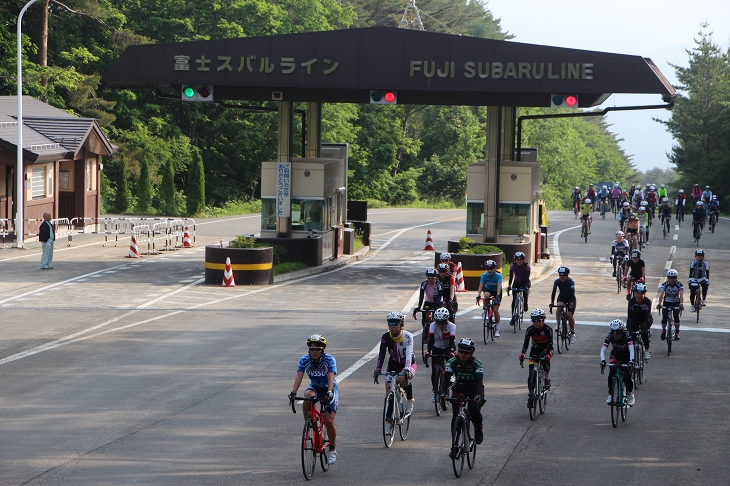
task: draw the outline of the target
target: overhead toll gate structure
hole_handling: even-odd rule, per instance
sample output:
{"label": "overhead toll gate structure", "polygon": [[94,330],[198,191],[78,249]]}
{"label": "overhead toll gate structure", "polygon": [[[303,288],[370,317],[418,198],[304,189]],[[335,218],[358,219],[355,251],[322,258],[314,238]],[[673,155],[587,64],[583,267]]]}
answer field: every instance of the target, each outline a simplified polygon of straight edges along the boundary
{"label": "overhead toll gate structure", "polygon": [[[526,234],[500,238],[500,201],[511,201],[500,194],[501,163],[513,160],[515,144],[515,108],[519,106],[588,108],[599,105],[614,93],[658,94],[670,108],[676,95],[674,88],[650,59],[639,56],[554,47],[385,27],[367,28],[256,37],[130,46],[101,78],[104,87],[114,89],[154,89],[181,93],[185,87],[204,88],[213,101],[242,100],[279,102],[279,126],[278,162],[292,162],[291,102],[308,102],[307,137],[307,158],[319,158],[321,111],[318,103],[373,103],[372,90],[392,93],[397,104],[488,106],[486,155],[484,165],[483,224],[471,222],[482,231],[483,241],[507,246],[518,237],[520,246],[531,243],[538,229],[531,226],[537,217],[520,215],[528,225]],[[539,187],[532,187],[539,178],[531,175],[523,179],[533,206],[539,195]],[[277,218],[276,234],[291,235],[291,218]]]}

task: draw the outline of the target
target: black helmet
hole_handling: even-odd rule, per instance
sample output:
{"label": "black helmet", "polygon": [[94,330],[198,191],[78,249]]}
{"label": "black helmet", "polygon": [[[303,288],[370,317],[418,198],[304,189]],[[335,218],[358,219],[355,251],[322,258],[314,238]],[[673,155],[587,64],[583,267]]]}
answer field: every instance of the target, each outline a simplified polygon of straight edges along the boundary
{"label": "black helmet", "polygon": [[462,338],[458,343],[457,348],[458,350],[465,351],[472,353],[474,352],[476,347],[475,343],[472,339],[468,338]]}
{"label": "black helmet", "polygon": [[559,266],[558,272],[560,276],[567,275],[565,276],[569,275],[570,271],[570,270],[568,267],[562,266],[560,268]]}
{"label": "black helmet", "polygon": [[437,275],[437,273],[435,269],[431,268],[426,270],[426,276],[429,277],[436,277]]}

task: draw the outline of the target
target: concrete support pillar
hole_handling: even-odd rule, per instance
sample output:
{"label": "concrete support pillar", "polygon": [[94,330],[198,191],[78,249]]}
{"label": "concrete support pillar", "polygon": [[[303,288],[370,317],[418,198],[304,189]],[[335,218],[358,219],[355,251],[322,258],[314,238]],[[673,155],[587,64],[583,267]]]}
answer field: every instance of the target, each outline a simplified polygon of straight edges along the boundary
{"label": "concrete support pillar", "polygon": [[514,148],[515,118],[515,107],[487,107],[486,137],[485,180],[484,215],[484,230],[483,243],[497,243],[499,235],[498,229],[499,203],[500,198],[499,189],[499,180],[502,161],[511,159]]}
{"label": "concrete support pillar", "polygon": [[321,154],[321,130],[322,108],[321,103],[315,102],[307,102],[307,125],[306,130],[307,148],[305,157],[310,158],[319,158]]}
{"label": "concrete support pillar", "polygon": [[[277,156],[277,161],[282,162],[291,162],[293,157],[293,107],[292,102],[287,102],[283,101],[278,103],[278,133]],[[291,238],[291,216],[287,217],[276,217],[276,230],[277,238]],[[291,194],[291,185],[288,192]]]}

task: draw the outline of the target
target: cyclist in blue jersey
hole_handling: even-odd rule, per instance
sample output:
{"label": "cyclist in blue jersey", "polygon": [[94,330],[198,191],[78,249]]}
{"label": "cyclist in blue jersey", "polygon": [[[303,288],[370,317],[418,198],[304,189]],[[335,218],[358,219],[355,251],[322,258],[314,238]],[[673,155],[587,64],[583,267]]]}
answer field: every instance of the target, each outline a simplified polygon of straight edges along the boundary
{"label": "cyclist in blue jersey", "polygon": [[705,190],[702,193],[701,199],[703,200],[705,204],[709,204],[712,198],[713,193],[710,189],[710,186],[705,186]]}
{"label": "cyclist in blue jersey", "polygon": [[495,322],[495,337],[500,337],[500,315],[499,310],[502,297],[502,274],[496,271],[496,262],[492,260],[487,260],[485,264],[486,271],[481,275],[476,301],[478,306],[483,290],[485,298],[491,297],[495,297],[492,309],[494,314]]}
{"label": "cyclist in blue jersey", "polygon": [[570,268],[563,266],[558,268],[559,278],[554,281],[554,283],[551,297],[550,312],[552,315],[552,308],[554,305],[556,294],[557,292],[557,306],[565,306],[565,308],[570,329],[571,339],[571,344],[574,344],[576,340],[575,333],[575,327],[574,312],[576,307],[575,284],[572,278],[569,278]]}
{"label": "cyclist in blue jersey", "polygon": [[[307,339],[308,353],[300,358],[292,390],[289,395],[290,400],[294,399],[306,373],[310,377],[310,383],[303,394],[307,398],[326,398],[327,402],[323,415],[324,423],[330,442],[327,456],[330,465],[336,462],[336,436],[335,417],[338,406],[338,390],[335,376],[337,372],[335,357],[324,352],[327,342],[325,337],[315,333]],[[309,417],[310,407],[314,405],[308,401],[304,401],[302,407],[305,422]]]}

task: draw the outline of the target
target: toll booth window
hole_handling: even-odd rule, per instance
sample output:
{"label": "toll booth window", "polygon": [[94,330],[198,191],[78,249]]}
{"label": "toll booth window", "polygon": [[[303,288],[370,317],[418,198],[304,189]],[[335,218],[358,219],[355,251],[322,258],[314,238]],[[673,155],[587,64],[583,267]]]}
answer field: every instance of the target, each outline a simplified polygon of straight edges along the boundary
{"label": "toll booth window", "polygon": [[46,179],[46,167],[45,166],[41,167],[36,167],[32,168],[31,179],[31,194],[33,199],[38,199],[46,197],[46,187],[45,183]]}
{"label": "toll booth window", "polygon": [[500,235],[517,235],[530,234],[528,228],[530,204],[508,203],[499,203],[499,221],[498,226]]}
{"label": "toll booth window", "polygon": [[483,234],[484,230],[484,201],[469,201],[467,204],[467,234]]}
{"label": "toll booth window", "polygon": [[261,230],[276,230],[276,198],[262,198],[261,225]]}
{"label": "toll booth window", "polygon": [[322,221],[324,214],[323,199],[292,199],[292,230],[313,231],[322,231],[323,226]]}

